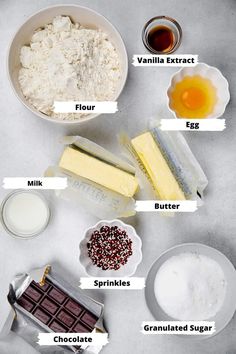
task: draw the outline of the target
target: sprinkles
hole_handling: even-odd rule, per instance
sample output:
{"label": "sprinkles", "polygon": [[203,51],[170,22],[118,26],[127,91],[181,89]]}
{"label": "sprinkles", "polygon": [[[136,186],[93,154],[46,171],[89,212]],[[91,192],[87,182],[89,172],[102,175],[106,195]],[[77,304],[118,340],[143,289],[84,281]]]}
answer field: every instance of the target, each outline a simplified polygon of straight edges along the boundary
{"label": "sprinkles", "polygon": [[93,264],[105,270],[118,270],[121,266],[126,264],[129,258],[132,254],[132,241],[129,237],[125,230],[123,230],[117,226],[101,226],[100,230],[96,230],[93,232],[89,241],[87,244],[88,251],[88,255],[91,259]]}

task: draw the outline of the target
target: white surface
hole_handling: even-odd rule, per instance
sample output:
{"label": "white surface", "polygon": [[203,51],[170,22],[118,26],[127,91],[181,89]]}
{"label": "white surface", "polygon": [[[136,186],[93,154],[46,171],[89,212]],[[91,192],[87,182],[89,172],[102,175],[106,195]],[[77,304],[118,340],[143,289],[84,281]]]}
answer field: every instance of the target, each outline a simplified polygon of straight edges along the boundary
{"label": "white surface", "polygon": [[[177,53],[197,53],[201,61],[219,68],[229,81],[231,92],[231,101],[224,116],[227,127],[224,132],[186,132],[185,136],[207,175],[209,182],[206,192],[205,205],[194,214],[177,215],[173,218],[168,218],[155,214],[140,214],[128,220],[135,227],[143,242],[143,259],[135,276],[146,276],[151,265],[160,254],[169,247],[182,242],[203,242],[219,249],[236,265],[236,225],[235,210],[236,192],[235,159],[236,137],[235,109],[236,9],[236,2],[232,0],[199,1],[149,0],[118,0],[80,0],[79,4],[91,7],[106,16],[120,31],[126,44],[130,63],[134,53],[144,52],[141,36],[142,26],[152,16],[165,14],[178,19],[183,29],[183,41]],[[58,160],[61,150],[58,140],[64,134],[80,134],[116,152],[120,150],[115,136],[122,130],[134,135],[144,129],[149,116],[156,113],[164,115],[168,112],[166,105],[166,92],[170,77],[177,69],[171,68],[135,68],[129,64],[129,74],[127,84],[119,101],[120,112],[112,116],[102,116],[79,127],[55,125],[39,119],[23,107],[13,94],[7,79],[5,62],[8,45],[13,33],[26,17],[43,7],[57,3],[57,1],[15,0],[2,0],[0,4],[1,18],[0,27],[1,31],[0,52],[1,65],[0,69],[1,79],[0,91],[1,117],[0,163],[1,177],[41,175],[48,166],[53,164]],[[128,354],[133,353],[186,354],[236,354],[236,319],[234,318],[223,332],[211,339],[196,343],[172,336],[144,336],[140,333],[142,321],[153,319],[145,303],[143,291],[91,291],[86,292],[105,303],[105,320],[110,333],[110,344],[103,349],[102,354]],[[74,282],[78,282],[80,276],[85,275],[79,263],[79,243],[86,228],[94,224],[98,220],[79,209],[75,210],[66,203],[51,197],[52,219],[46,231],[39,237],[29,241],[12,239],[2,228],[0,250],[0,282],[1,286],[0,301],[1,317],[6,309],[6,297],[9,282],[16,272],[22,272],[49,262],[59,262],[71,275]],[[13,348],[15,340],[11,340],[11,345],[8,349],[7,354],[34,354],[23,348],[21,341]],[[1,200],[7,192],[1,189]],[[0,347],[1,354],[5,351]]]}

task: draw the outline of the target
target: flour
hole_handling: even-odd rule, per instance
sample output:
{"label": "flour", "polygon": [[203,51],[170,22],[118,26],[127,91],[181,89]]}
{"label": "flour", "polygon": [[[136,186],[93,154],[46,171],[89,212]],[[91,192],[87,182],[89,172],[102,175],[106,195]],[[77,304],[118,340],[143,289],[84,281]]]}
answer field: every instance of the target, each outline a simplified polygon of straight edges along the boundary
{"label": "flour", "polygon": [[221,308],[224,301],[226,290],[226,282],[224,274],[219,264],[212,259],[203,255],[199,255],[192,253],[183,253],[177,256],[173,256],[162,265],[157,273],[155,281],[155,293],[157,301],[165,313],[171,317],[178,320],[206,320],[214,317]]}
{"label": "flour", "polygon": [[114,98],[121,75],[120,62],[117,51],[109,40],[106,34],[100,30],[84,28],[77,23],[73,24],[68,16],[58,16],[53,19],[52,24],[48,24],[43,28],[38,29],[33,35],[29,46],[24,46],[21,48],[20,59],[22,66],[19,72],[19,82],[23,93],[27,100],[39,111],[59,119],[77,119],[82,118],[87,114],[83,113],[57,114],[53,112],[53,107],[54,101],[101,101],[114,100]]}

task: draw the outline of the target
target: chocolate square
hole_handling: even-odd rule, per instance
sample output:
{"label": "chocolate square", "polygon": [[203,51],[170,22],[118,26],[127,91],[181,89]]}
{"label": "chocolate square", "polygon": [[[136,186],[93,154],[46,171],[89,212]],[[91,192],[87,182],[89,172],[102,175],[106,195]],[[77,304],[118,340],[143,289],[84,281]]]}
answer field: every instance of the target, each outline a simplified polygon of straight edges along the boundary
{"label": "chocolate square", "polygon": [[46,313],[39,308],[35,308],[37,309],[33,312],[33,315],[43,323],[46,324],[50,321],[51,317]]}
{"label": "chocolate square", "polygon": [[75,320],[75,318],[73,317],[67,312],[63,310],[62,310],[58,313],[57,318],[58,319],[69,328],[74,324]]}
{"label": "chocolate square", "polygon": [[20,306],[24,308],[26,311],[31,312],[34,307],[34,306],[33,302],[32,302],[23,295],[24,296],[21,296],[17,302]]}
{"label": "chocolate square", "polygon": [[62,304],[66,298],[67,297],[66,294],[59,290],[58,288],[54,287],[49,291],[48,295],[54,300],[60,304]]}
{"label": "chocolate square", "polygon": [[65,308],[71,312],[74,316],[78,316],[82,313],[83,309],[78,303],[71,299],[69,299],[65,305]]}
{"label": "chocolate square", "polygon": [[59,309],[59,305],[56,304],[56,303],[49,299],[50,298],[45,297],[42,301],[40,305],[42,307],[50,313],[54,315],[57,311]]}
{"label": "chocolate square", "polygon": [[70,332],[77,333],[86,333],[91,332],[91,329],[88,328],[83,325],[82,323],[78,322],[73,328]]}
{"label": "chocolate square", "polygon": [[36,302],[38,302],[41,298],[43,295],[39,290],[35,288],[30,284],[26,290],[25,290],[24,294],[28,295],[30,298]]}
{"label": "chocolate square", "polygon": [[95,316],[88,312],[84,312],[86,313],[82,315],[81,320],[84,324],[88,326],[93,328],[95,325],[97,321],[97,318]]}
{"label": "chocolate square", "polygon": [[55,332],[62,333],[66,333],[68,330],[58,322],[54,320],[53,320],[51,324],[50,323],[49,328]]}

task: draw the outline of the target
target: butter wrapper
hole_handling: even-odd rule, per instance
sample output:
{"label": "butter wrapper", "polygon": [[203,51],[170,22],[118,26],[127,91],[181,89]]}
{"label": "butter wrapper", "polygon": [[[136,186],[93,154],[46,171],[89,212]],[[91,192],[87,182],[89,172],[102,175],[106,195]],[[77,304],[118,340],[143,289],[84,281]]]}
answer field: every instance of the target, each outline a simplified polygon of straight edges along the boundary
{"label": "butter wrapper", "polygon": [[44,176],[51,177],[67,177],[67,188],[65,189],[55,191],[56,196],[71,203],[74,206],[78,205],[83,207],[88,212],[101,219],[112,219],[120,217],[128,217],[135,214],[135,201],[133,198],[129,198],[110,190],[94,182],[74,174],[66,170],[60,168],[56,166],[52,166],[47,169]]}
{"label": "butter wrapper", "polygon": [[[164,165],[165,171],[170,176],[169,180],[172,180],[175,185],[170,184],[168,188],[171,190],[178,189],[179,199],[197,200],[199,206],[203,204],[203,192],[208,184],[208,180],[186,141],[181,133],[174,131],[167,132],[161,130],[159,121],[154,121],[152,120],[147,130],[141,133],[138,137],[148,133],[149,141],[153,141],[154,148],[158,150],[158,156],[161,156]],[[160,191],[161,185],[158,192],[157,184],[154,183],[155,174],[157,175],[161,167],[157,166],[154,173],[153,165],[148,164],[149,156],[143,156],[145,155],[144,151],[148,151],[147,146],[148,142],[142,143],[147,145],[143,147],[143,152],[139,153],[136,150],[133,144],[133,139],[129,138],[125,133],[120,136],[120,141],[129,153],[130,157],[132,160],[142,173],[142,176],[147,178],[153,187],[153,195],[160,199],[162,199]],[[169,198],[164,199],[175,200],[175,198]],[[164,171],[160,171],[161,174]],[[163,183],[165,182],[163,177]]]}
{"label": "butter wrapper", "polygon": [[[66,177],[68,182],[67,188],[63,190],[59,190],[55,191],[56,196],[61,198],[70,202],[75,206],[82,206],[85,210],[101,219],[124,217],[129,217],[135,214],[135,202],[133,195],[138,186],[138,182],[135,176],[136,172],[135,168],[129,163],[121,159],[109,151],[95,143],[81,136],[67,136],[60,140],[66,147],[64,153],[68,147],[73,151],[77,151],[70,160],[77,161],[76,170],[70,167],[70,161],[67,160],[66,166],[53,166],[48,168],[45,172],[45,176],[50,177]],[[90,161],[89,167],[93,168],[93,162],[96,166],[98,160],[98,169],[101,165],[107,168],[100,173],[99,181],[89,170],[89,176],[84,174],[83,167],[84,160],[76,160],[77,155],[84,156]],[[113,189],[114,185],[111,181],[116,181],[115,176],[122,175],[121,179],[116,179],[121,182]],[[123,185],[122,181],[124,175],[128,179]],[[116,170],[114,177],[110,177],[109,172],[112,173]],[[77,172],[77,166],[80,166],[80,170]],[[96,176],[96,169],[94,166],[94,172]],[[108,172],[104,174],[104,182],[103,177],[104,171]]]}

